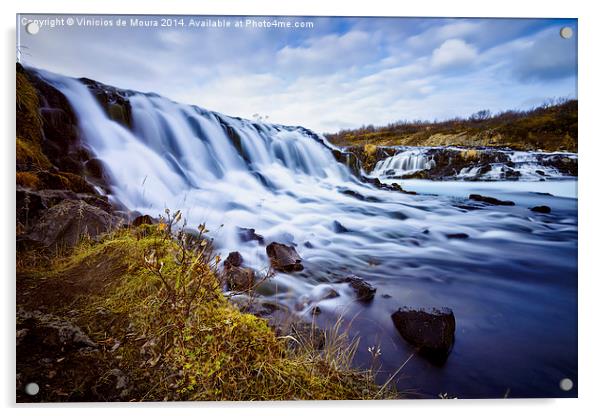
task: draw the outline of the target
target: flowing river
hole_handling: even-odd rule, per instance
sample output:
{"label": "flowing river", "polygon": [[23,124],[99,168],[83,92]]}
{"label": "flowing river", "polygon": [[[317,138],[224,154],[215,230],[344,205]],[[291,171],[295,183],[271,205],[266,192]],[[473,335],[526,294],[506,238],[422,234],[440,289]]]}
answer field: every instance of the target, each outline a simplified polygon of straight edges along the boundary
{"label": "flowing river", "polygon": [[[252,228],[266,240],[296,245],[306,270],[292,274],[278,274],[260,287],[260,296],[283,305],[322,327],[329,327],[342,315],[352,335],[361,337],[355,364],[379,369],[379,380],[384,383],[414,351],[396,331],[389,315],[400,307],[452,307],[457,323],[455,344],[446,364],[437,367],[418,355],[411,358],[396,379],[398,389],[418,397],[436,397],[443,392],[453,397],[574,397],[577,393],[577,212],[576,177],[551,177],[545,181],[484,182],[407,180],[387,178],[381,165],[371,174],[418,192],[418,196],[379,189],[361,180],[332,156],[333,146],[305,129],[248,121],[177,103],[156,95],[127,92],[132,111],[131,130],[110,119],[86,86],[77,80],[42,71],[38,73],[65,94],[77,115],[85,143],[105,165],[111,182],[110,198],[133,211],[156,216],[166,208],[181,209],[190,226],[206,223],[222,257],[235,250],[241,253],[247,265],[263,272],[269,265],[264,246],[257,241],[241,241],[239,227]],[[336,282],[353,273],[378,288],[372,303],[357,302],[348,284]],[[514,201],[516,206],[493,206],[467,200],[472,192]],[[389,161],[388,169],[424,169],[424,161],[414,160],[404,165]],[[559,382],[567,377],[576,384],[570,392],[560,390]],[[552,208],[551,214],[537,214],[528,208],[543,204]],[[321,301],[323,293],[333,287],[341,296]],[[371,346],[381,346],[379,357],[368,351]],[[318,304],[322,313],[314,317],[309,311]],[[464,233],[469,238],[457,239],[448,235]]]}

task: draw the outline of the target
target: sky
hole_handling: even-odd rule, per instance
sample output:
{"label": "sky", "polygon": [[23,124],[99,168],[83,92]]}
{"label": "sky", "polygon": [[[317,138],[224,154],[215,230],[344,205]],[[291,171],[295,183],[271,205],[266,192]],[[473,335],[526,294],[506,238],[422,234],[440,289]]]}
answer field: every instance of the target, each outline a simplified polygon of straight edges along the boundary
{"label": "sky", "polygon": [[[121,88],[157,93],[174,100],[230,115],[253,119],[258,114],[274,123],[305,126],[323,134],[370,124],[378,126],[401,120],[440,120],[458,116],[465,117],[484,108],[496,112],[511,109],[528,109],[554,97],[577,98],[577,19],[452,19],[430,18],[220,17],[209,17],[159,16],[87,16],[88,24],[81,22],[82,15],[24,15],[19,17],[18,36],[20,59],[23,64],[74,77],[86,77]],[[35,19],[41,28],[36,35],[27,34],[24,24]],[[562,27],[572,27],[573,35],[569,40],[559,36]],[[133,26],[133,20],[157,23],[159,27]],[[291,27],[264,27],[266,21]],[[218,21],[230,27],[205,27]]]}

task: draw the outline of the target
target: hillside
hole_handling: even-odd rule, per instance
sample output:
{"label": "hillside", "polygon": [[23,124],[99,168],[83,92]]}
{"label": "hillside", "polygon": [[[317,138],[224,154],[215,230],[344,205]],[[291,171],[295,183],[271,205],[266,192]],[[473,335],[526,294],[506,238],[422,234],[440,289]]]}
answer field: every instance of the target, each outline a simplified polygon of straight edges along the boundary
{"label": "hillside", "polygon": [[326,137],[334,144],[340,146],[374,145],[379,146],[462,146],[471,147],[478,146],[507,147],[519,150],[527,150],[564,151],[577,152],[578,122],[578,100],[564,100],[550,104],[546,104],[528,111],[506,111],[493,116],[488,110],[480,111],[465,119],[459,118],[436,122],[420,121],[401,121],[380,127],[368,126],[353,130],[343,130],[335,134],[327,134]]}

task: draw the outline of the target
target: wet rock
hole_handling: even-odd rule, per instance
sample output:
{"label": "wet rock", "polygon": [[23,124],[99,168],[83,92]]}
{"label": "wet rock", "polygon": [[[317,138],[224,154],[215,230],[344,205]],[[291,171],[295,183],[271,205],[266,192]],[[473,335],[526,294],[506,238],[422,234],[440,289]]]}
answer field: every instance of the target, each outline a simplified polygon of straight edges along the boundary
{"label": "wet rock", "polygon": [[312,307],[311,314],[315,316],[321,314],[321,310],[319,306],[315,306],[313,309]]}
{"label": "wet rock", "polygon": [[228,256],[224,262],[225,267],[232,267],[230,266],[238,267],[242,265],[243,261],[242,255],[238,252],[236,251],[234,252],[230,252]]}
{"label": "wet rock", "polygon": [[132,222],[132,227],[138,227],[142,225],[152,225],[153,223],[153,218],[148,215],[140,215],[135,218]]}
{"label": "wet rock", "polygon": [[312,243],[308,241],[304,242],[303,245],[307,248],[312,248],[314,247]]}
{"label": "wet rock", "polygon": [[370,284],[364,280],[356,276],[350,276],[342,280],[346,283],[349,283],[356,293],[357,300],[364,302],[368,302],[373,300],[376,289]]}
{"label": "wet rock", "polygon": [[430,312],[420,309],[401,308],[391,315],[394,325],[404,339],[417,348],[418,352],[436,364],[440,365],[444,364],[454,343],[455,325],[455,318],[453,312],[449,308],[437,309],[432,309]]}
{"label": "wet rock", "polygon": [[539,206],[531,207],[530,210],[534,212],[540,213],[547,214],[551,213],[552,209],[548,206],[542,205],[543,206]]}
{"label": "wet rock", "polygon": [[381,297],[387,299],[389,299],[393,297],[389,294],[382,294]]}
{"label": "wet rock", "polygon": [[271,265],[275,270],[288,273],[300,271],[304,269],[301,258],[293,246],[288,246],[284,244],[273,242],[266,247],[266,253],[271,261]]}
{"label": "wet rock", "polygon": [[449,239],[468,239],[469,237],[469,235],[465,233],[454,233],[450,234],[446,234],[446,237]]}
{"label": "wet rock", "polygon": [[241,242],[258,241],[258,243],[262,245],[266,243],[265,242],[264,237],[258,234],[256,234],[255,229],[251,228],[248,228],[238,227],[238,234],[241,241]]}
{"label": "wet rock", "polygon": [[512,201],[507,201],[501,200],[491,197],[481,195],[477,194],[470,194],[469,199],[472,200],[485,203],[492,205],[510,206],[514,206],[516,204]]}
{"label": "wet rock", "polygon": [[349,232],[349,229],[348,229],[339,222],[340,221],[335,220],[334,222],[333,220],[333,228],[334,232],[339,233],[345,233]]}
{"label": "wet rock", "polygon": [[60,248],[70,248],[74,246],[84,237],[92,238],[116,228],[121,221],[118,217],[114,216],[99,208],[88,204],[82,200],[78,201],[65,200],[47,210],[39,219],[28,236],[29,239],[47,248],[55,247]]}
{"label": "wet rock", "polygon": [[238,252],[230,252],[224,263],[224,270],[225,278],[229,290],[238,291],[249,291],[253,288],[255,281],[255,274],[254,270],[250,268],[242,267],[243,261],[242,255]]}
{"label": "wet rock", "polygon": [[546,176],[545,172],[541,170],[535,170],[535,174],[536,173],[541,176]]}

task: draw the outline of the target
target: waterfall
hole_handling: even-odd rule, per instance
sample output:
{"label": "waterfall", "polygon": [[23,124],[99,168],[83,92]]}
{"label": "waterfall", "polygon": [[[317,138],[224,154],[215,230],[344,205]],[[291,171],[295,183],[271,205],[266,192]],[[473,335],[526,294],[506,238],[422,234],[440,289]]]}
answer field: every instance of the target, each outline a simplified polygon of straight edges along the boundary
{"label": "waterfall", "polygon": [[414,148],[416,149],[404,150],[394,155],[378,162],[372,172],[372,175],[377,176],[402,176],[402,175],[426,169],[430,169],[434,163],[423,148]]}

